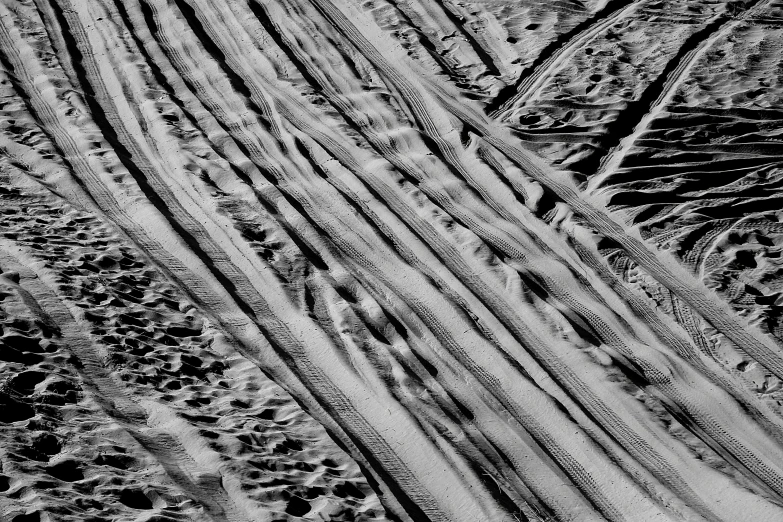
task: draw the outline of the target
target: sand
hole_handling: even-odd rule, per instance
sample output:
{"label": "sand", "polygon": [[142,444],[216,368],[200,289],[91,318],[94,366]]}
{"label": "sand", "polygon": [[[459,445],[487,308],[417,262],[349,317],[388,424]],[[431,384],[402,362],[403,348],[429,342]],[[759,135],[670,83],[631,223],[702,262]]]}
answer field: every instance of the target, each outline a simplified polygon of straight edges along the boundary
{"label": "sand", "polygon": [[783,203],[781,198],[783,3],[777,0],[720,1],[292,0],[0,0],[0,521],[465,521],[783,521]]}

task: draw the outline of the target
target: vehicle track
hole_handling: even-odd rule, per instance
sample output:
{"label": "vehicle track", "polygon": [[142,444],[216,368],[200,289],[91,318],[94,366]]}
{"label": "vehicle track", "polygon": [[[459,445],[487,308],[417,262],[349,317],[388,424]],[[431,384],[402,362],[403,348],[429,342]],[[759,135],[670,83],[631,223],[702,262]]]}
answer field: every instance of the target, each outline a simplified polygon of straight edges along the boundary
{"label": "vehicle track", "polygon": [[[606,131],[609,141],[605,155],[596,154],[576,168],[592,173],[585,188],[588,193],[597,192],[620,167],[624,158],[649,127],[652,122],[659,117],[662,111],[671,101],[682,81],[688,77],[699,60],[710,47],[723,36],[730,32],[746,18],[761,9],[766,2],[758,0],[743,4],[743,11],[738,15],[729,16],[720,14],[698,31],[688,38],[677,53],[668,63],[656,80],[649,85],[638,99],[630,104],[623,112],[629,116],[627,121],[622,112]],[[619,143],[612,143],[619,138]]]}

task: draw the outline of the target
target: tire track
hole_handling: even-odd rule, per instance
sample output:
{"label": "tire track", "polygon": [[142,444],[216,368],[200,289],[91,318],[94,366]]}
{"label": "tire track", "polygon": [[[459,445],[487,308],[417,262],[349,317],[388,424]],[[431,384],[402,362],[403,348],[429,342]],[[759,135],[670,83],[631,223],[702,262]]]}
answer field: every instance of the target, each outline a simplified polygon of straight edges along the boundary
{"label": "tire track", "polygon": [[487,104],[484,110],[491,118],[503,121],[504,117],[514,106],[521,105],[534,96],[547,80],[569,59],[586,44],[604,31],[636,10],[639,2],[635,0],[610,0],[602,9],[593,16],[579,24],[570,31],[558,37],[544,48],[533,62],[520,74],[514,85],[510,85],[501,90],[494,99]]}
{"label": "tire track", "polygon": [[665,108],[671,101],[682,81],[688,77],[694,67],[712,45],[725,35],[729,33],[747,17],[761,8],[766,2],[759,0],[754,0],[745,4],[741,15],[729,16],[723,14],[717,15],[715,19],[689,37],[680,48],[676,55],[671,58],[662,72],[645,90],[638,100],[631,102],[605,132],[608,143],[603,143],[607,151],[603,154],[595,154],[573,166],[577,169],[590,174],[586,189],[587,193],[594,193],[600,189],[620,167],[625,157],[649,127],[653,120],[659,117]]}
{"label": "tire track", "polygon": [[202,503],[207,511],[207,519],[215,522],[248,520],[239,514],[222,489],[216,492],[195,480],[196,476],[208,474],[207,470],[199,469],[187,453],[169,434],[161,432],[148,433],[137,427],[146,425],[148,416],[146,411],[120,390],[106,370],[99,357],[93,350],[93,342],[82,333],[86,328],[78,322],[52,289],[44,282],[53,277],[40,271],[36,273],[27,268],[35,263],[25,262],[25,253],[20,260],[10,254],[21,249],[3,240],[0,244],[0,261],[3,265],[20,274],[24,278],[20,286],[22,292],[26,292],[37,306],[43,321],[54,325],[70,351],[80,363],[76,366],[92,394],[107,415],[118,424],[165,469],[167,476],[190,497]]}
{"label": "tire track", "polygon": [[605,237],[619,244],[629,256],[665,286],[678,295],[708,321],[735,343],[747,350],[750,354],[774,373],[783,372],[778,347],[754,328],[737,319],[727,305],[690,274],[680,267],[674,259],[663,260],[665,254],[652,252],[638,235],[627,229],[605,211],[600,197],[582,194],[573,186],[573,182],[561,172],[556,179],[548,172],[550,168],[509,144],[506,140],[490,130],[487,123],[483,123],[480,116],[468,114],[464,108],[467,102],[460,108],[447,98],[438,94],[437,99],[452,112],[477,130],[487,142],[521,168],[523,172],[539,183],[558,198],[567,203],[570,208]]}

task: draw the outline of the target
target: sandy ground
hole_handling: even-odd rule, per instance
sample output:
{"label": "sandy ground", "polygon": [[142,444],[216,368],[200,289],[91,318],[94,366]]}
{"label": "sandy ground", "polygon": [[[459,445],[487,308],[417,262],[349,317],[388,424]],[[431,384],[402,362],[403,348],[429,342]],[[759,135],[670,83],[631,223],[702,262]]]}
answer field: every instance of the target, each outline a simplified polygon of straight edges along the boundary
{"label": "sandy ground", "polygon": [[225,522],[332,521],[783,521],[783,167],[783,1],[555,0],[365,0],[0,0],[0,521],[195,521]]}

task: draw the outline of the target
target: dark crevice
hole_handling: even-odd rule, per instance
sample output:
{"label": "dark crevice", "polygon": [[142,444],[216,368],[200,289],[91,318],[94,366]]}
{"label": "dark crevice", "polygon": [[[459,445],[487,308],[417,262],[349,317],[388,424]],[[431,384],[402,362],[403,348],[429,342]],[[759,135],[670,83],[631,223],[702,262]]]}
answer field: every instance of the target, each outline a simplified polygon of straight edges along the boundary
{"label": "dark crevice", "polygon": [[390,4],[394,6],[400,16],[407,25],[413,29],[419,37],[418,41],[428,53],[452,79],[457,84],[472,87],[469,83],[469,79],[466,75],[461,73],[456,70],[443,58],[442,53],[438,51],[435,45],[429,38],[427,34],[418,27],[406,12],[401,9],[395,0],[388,0]]}
{"label": "dark crevice", "polygon": [[[4,50],[0,46],[0,64],[7,72],[10,81],[16,93],[25,106],[25,108],[35,121],[37,127],[45,136],[57,155],[62,161],[70,173],[77,171],[67,156],[58,144],[52,133],[44,125],[30,97],[25,91],[19,80],[15,76],[15,69],[6,55]],[[86,187],[83,181],[76,176],[70,176],[95,206],[98,207],[98,203]],[[58,195],[54,190],[50,188],[52,192]],[[47,24],[47,32],[49,31]]]}
{"label": "dark crevice", "polygon": [[593,16],[583,21],[567,32],[560,35],[541,50],[533,62],[522,71],[516,82],[501,89],[495,98],[485,106],[485,114],[493,115],[516,96],[523,83],[541,69],[553,55],[559,51],[568,47],[570,43],[584,31],[606,19],[629,4],[630,0],[610,0],[604,8]]}
{"label": "dark crevice", "polygon": [[[723,27],[732,17],[722,15],[688,37],[654,81],[648,85],[638,99],[629,103],[616,119],[607,125],[599,140],[599,148],[594,150],[592,154],[570,165],[571,170],[586,176],[594,174],[599,168],[602,160],[614,150],[626,136],[630,135],[648,113],[661,95],[669,86],[670,81],[677,79],[672,77],[689,54],[695,51],[711,36]],[[755,0],[743,6],[745,10],[749,9],[761,0]]]}
{"label": "dark crevice", "polygon": [[[254,188],[257,199],[268,213],[276,217],[278,222],[284,229],[291,240],[309,262],[316,268],[320,270],[328,270],[328,265],[324,262],[322,257],[316,253],[287,221],[282,215],[277,205],[267,200]],[[186,17],[186,23],[198,23],[198,30],[191,25],[191,29],[202,42],[202,46],[212,55],[213,59],[220,64],[224,73],[235,78],[233,85],[239,82],[245,85],[241,78],[224,62],[219,59],[225,56],[210,39],[198,20],[192,8],[188,5],[190,16]],[[276,175],[254,161],[257,168],[267,181],[277,188],[280,195],[316,230],[320,230],[320,226],[316,224],[297,199],[287,192]],[[147,4],[141,3],[143,15],[147,24],[151,29],[156,27],[154,15]],[[233,171],[239,178],[249,186],[256,187],[254,181],[245,173],[234,166]],[[256,155],[240,140],[233,140],[240,151],[247,157],[252,159]],[[247,98],[250,94],[250,90],[245,86],[244,91],[239,91]],[[196,88],[185,80],[191,90],[197,92]],[[229,136],[233,134],[220,123]],[[260,109],[248,100],[256,109]]]}
{"label": "dark crevice", "polygon": [[464,27],[464,18],[456,14],[444,4],[449,0],[435,0],[441,6],[442,10],[450,21],[458,30],[465,41],[469,44],[489,73],[494,76],[501,77],[502,73],[495,64],[494,59],[490,53],[485,49],[481,45]]}
{"label": "dark crevice", "polygon": [[[198,39],[204,49],[213,59],[227,78],[234,89],[245,98],[247,104],[268,130],[272,128],[272,124],[266,112],[252,100],[252,91],[243,78],[228,65],[226,56],[220,48],[209,35],[201,22],[192,6],[184,0],[173,0],[174,4],[178,7],[186,22]],[[279,145],[284,148],[284,143]]]}
{"label": "dark crevice", "polygon": [[[184,102],[177,96],[173,87],[168,81],[160,67],[158,66],[149,54],[144,44],[133,29],[133,25],[126,8],[122,0],[113,0],[114,4],[117,8],[121,18],[126,26],[146,64],[150,69],[157,84],[165,91],[167,95],[181,111],[194,128],[202,130],[202,134],[206,136],[199,124],[196,117],[188,110]],[[147,6],[142,3],[142,9]]]}

